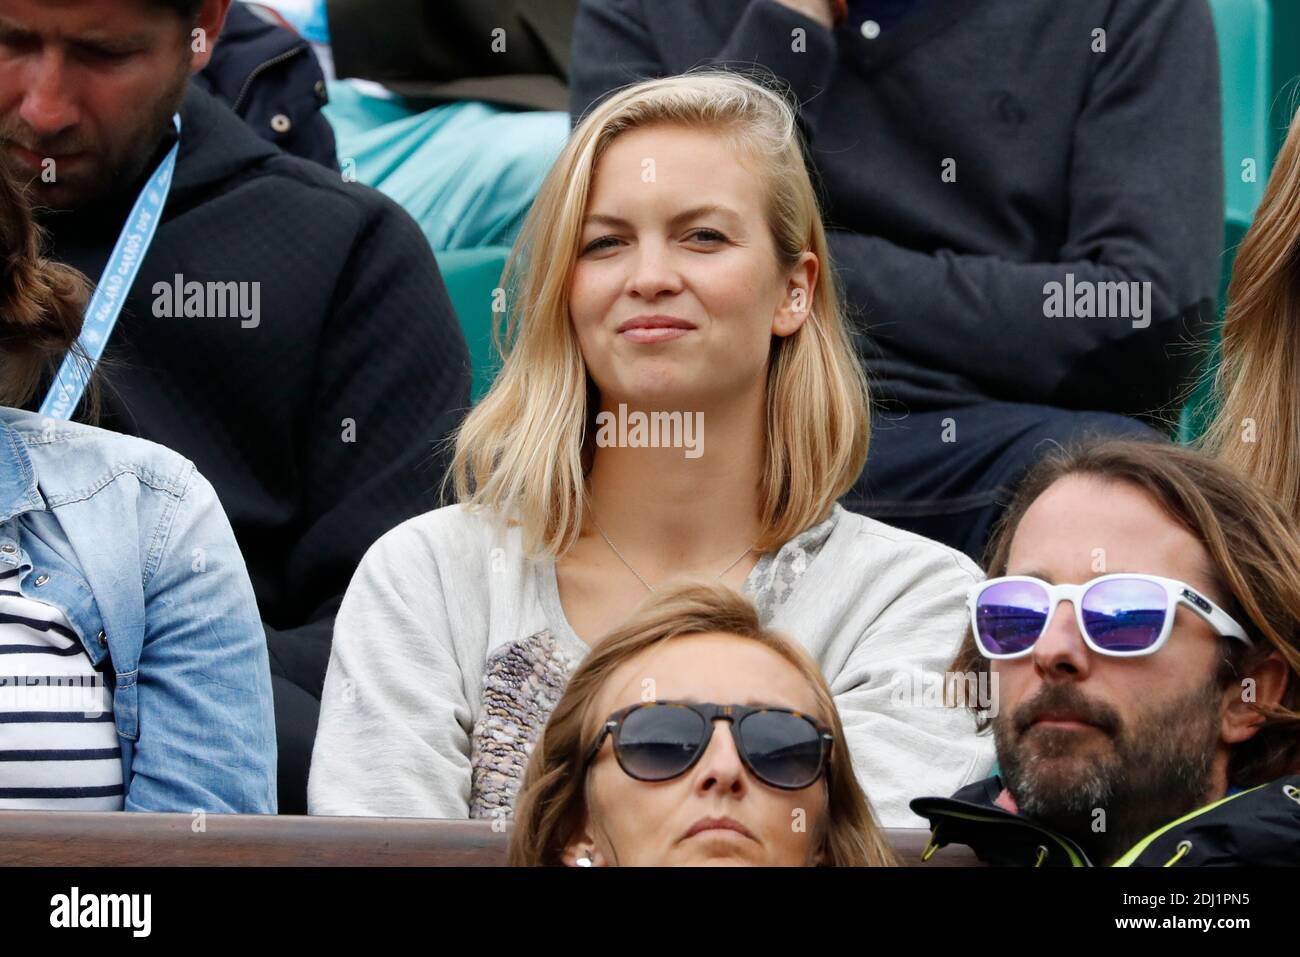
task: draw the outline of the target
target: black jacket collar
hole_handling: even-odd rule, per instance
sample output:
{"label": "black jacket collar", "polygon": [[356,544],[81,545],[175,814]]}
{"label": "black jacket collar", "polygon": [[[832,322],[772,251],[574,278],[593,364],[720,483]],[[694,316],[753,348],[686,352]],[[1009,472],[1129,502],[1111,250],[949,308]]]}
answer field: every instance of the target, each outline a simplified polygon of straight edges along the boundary
{"label": "black jacket collar", "polygon": [[259,137],[223,102],[191,83],[187,89],[181,110],[182,123],[181,144],[172,191],[173,198],[181,201],[192,192],[207,194],[212,188],[229,180],[245,170],[280,155],[277,148]]}
{"label": "black jacket collar", "polygon": [[[1300,773],[1231,795],[1173,821],[1144,838],[1119,859],[1115,866],[1221,865],[1295,866],[1300,863]],[[1004,785],[997,776],[964,787],[949,798],[921,798],[911,801],[911,809],[931,822],[933,845],[968,844],[980,859],[992,865],[1035,866],[1094,866],[1075,842],[1020,815],[1013,814],[994,804]]]}

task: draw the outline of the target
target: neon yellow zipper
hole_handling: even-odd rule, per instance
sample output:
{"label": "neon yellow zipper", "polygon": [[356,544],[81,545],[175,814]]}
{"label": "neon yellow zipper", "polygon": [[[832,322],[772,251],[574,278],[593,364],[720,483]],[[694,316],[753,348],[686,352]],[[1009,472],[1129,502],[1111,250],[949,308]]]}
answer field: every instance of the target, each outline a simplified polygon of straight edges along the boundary
{"label": "neon yellow zipper", "polygon": [[[1142,839],[1110,866],[1117,867],[1131,867],[1134,861],[1149,845],[1162,835],[1174,827],[1194,818],[1238,797],[1267,786],[1267,783],[1222,798],[1210,804],[1191,812],[1165,825]],[[1164,866],[1169,866],[1183,854],[1177,854]]]}

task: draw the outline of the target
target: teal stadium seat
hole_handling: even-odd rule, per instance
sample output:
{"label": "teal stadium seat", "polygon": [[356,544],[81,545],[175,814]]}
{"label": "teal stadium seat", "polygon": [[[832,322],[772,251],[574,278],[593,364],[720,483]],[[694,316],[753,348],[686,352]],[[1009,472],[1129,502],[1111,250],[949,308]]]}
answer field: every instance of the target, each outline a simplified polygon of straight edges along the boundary
{"label": "teal stadium seat", "polygon": [[501,364],[492,341],[495,296],[510,248],[503,246],[487,246],[474,248],[448,250],[436,253],[437,261],[468,346],[473,374],[472,399],[475,403],[486,393]]}
{"label": "teal stadium seat", "polygon": [[[1300,3],[1295,0],[1210,0],[1218,40],[1223,111],[1223,153],[1225,176],[1225,243],[1222,261],[1218,316],[1222,321],[1235,252],[1252,219],[1300,94],[1296,81],[1300,68]],[[1179,440],[1190,443],[1203,432],[1214,412],[1212,381],[1218,358],[1218,329],[1217,324],[1197,387],[1181,414]]]}

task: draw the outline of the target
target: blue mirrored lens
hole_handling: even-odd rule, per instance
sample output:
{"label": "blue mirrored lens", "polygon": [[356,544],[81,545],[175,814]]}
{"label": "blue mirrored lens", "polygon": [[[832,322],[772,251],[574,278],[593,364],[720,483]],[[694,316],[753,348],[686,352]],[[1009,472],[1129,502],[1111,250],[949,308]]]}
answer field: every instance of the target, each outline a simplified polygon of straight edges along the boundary
{"label": "blue mirrored lens", "polygon": [[1168,599],[1164,588],[1156,583],[1139,579],[1122,578],[1103,581],[1089,588],[1082,598],[1082,615],[1089,637],[1100,647],[1108,651],[1129,652],[1145,650],[1154,644],[1162,631],[1168,611]]}
{"label": "blue mirrored lens", "polygon": [[1031,647],[1044,630],[1049,614],[1049,600],[1047,592],[1040,584],[1032,582],[1010,581],[990,585],[981,592],[976,603],[976,627],[983,650],[993,654],[1015,654]]}

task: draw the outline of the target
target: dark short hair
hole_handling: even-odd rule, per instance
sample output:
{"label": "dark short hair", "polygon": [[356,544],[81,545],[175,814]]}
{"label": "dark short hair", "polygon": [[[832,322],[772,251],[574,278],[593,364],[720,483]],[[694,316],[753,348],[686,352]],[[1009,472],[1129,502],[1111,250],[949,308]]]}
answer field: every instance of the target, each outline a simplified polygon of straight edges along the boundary
{"label": "dark short hair", "polygon": [[149,0],[155,7],[163,7],[184,19],[190,20],[196,17],[202,6],[204,0]]}

